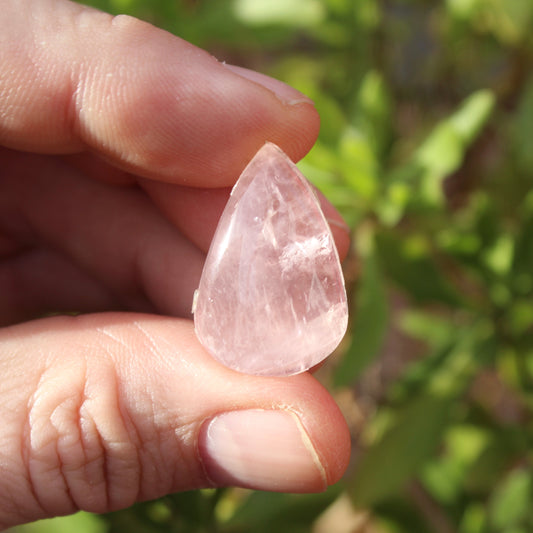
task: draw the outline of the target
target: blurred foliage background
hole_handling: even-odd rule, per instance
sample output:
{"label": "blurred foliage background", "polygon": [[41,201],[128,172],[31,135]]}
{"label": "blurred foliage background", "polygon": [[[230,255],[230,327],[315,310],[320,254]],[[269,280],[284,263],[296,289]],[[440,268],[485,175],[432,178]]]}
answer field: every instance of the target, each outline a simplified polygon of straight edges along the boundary
{"label": "blurred foliage background", "polygon": [[533,140],[533,17],[533,1],[521,0],[89,0],[92,5],[114,13],[127,13],[148,20],[213,53],[218,59],[262,71],[295,86],[313,98],[323,120],[319,142],[299,166],[340,209],[353,231],[353,252],[344,265],[352,309],[352,323],[345,342],[318,374],[343,408],[353,435],[353,461],[344,481],[323,494],[298,496],[231,489],[190,492],[97,518],[85,513],[17,528],[17,532],[160,532],[469,533],[525,533],[533,531],[533,418]]}

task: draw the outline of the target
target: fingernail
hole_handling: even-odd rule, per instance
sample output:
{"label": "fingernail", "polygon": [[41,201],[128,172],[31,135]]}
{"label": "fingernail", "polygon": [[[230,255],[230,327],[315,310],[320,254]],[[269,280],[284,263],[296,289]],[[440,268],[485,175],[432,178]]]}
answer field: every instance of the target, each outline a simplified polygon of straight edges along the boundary
{"label": "fingernail", "polygon": [[259,84],[273,92],[283,103],[291,105],[306,103],[314,105],[313,101],[302,93],[290,86],[276,79],[256,71],[233,65],[230,65],[223,63],[224,66],[236,74],[251,81]]}
{"label": "fingernail", "polygon": [[219,486],[236,486],[263,490],[283,492],[313,492],[323,490],[327,487],[325,471],[307,433],[296,415],[288,411],[264,410],[242,410],[221,414],[210,420],[202,429],[200,440],[200,452],[206,474],[213,484]]}

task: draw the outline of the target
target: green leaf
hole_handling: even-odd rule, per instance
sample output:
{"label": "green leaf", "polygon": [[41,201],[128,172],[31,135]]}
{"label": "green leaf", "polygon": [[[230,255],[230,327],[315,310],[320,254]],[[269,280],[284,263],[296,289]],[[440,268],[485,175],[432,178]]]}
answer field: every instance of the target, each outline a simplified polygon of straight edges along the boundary
{"label": "green leaf", "polygon": [[450,321],[450,333],[447,339],[441,344],[437,343],[434,349],[407,367],[404,373],[394,384],[392,388],[396,402],[421,394],[455,397],[463,393],[469,385],[481,366],[494,357],[495,346],[491,324],[483,320],[476,323],[467,323],[460,326]]}
{"label": "green leaf", "polygon": [[477,14],[480,7],[484,0],[447,0],[446,2],[447,8],[451,14],[459,19],[466,20],[470,20]]}
{"label": "green leaf", "polygon": [[532,483],[531,472],[524,470],[513,470],[507,477],[494,493],[490,505],[490,521],[497,530],[507,531],[509,527],[515,527],[523,524],[530,516],[530,512],[532,493]]}
{"label": "green leaf", "polygon": [[462,517],[458,533],[482,533],[486,532],[485,527],[487,511],[484,505],[477,503],[471,503],[467,505]]}
{"label": "green leaf", "polygon": [[424,485],[428,487],[433,497],[437,498],[439,502],[450,504],[461,495],[465,481],[469,478],[469,470],[470,466],[487,446],[487,440],[491,437],[489,432],[474,425],[461,424],[452,427],[448,430],[444,439],[444,452],[439,459],[428,464],[422,475]]}
{"label": "green leaf", "polygon": [[530,193],[525,200],[522,209],[519,231],[515,241],[514,253],[512,263],[513,276],[511,280],[513,285],[515,292],[521,295],[529,295],[533,290],[533,193]]}
{"label": "green leaf", "polygon": [[526,298],[522,299],[515,299],[507,309],[506,315],[508,327],[511,334],[519,338],[529,330],[530,330],[533,323],[533,303],[530,298]]}
{"label": "green leaf", "polygon": [[490,488],[495,486],[514,460],[518,453],[513,448],[498,432],[498,428],[490,428],[491,432],[490,441],[485,448],[479,454],[477,458],[472,464],[468,472],[468,476],[466,480],[465,486],[468,491],[478,494],[485,494]]}
{"label": "green leaf", "polygon": [[402,410],[398,413],[395,422],[377,443],[370,447],[362,457],[349,484],[349,491],[355,505],[364,508],[375,505],[397,494],[408,481],[415,476],[431,457],[440,441],[447,422],[451,399],[437,396],[424,395],[415,398]]}
{"label": "green leaf", "polygon": [[463,103],[459,109],[447,120],[451,125],[464,146],[473,142],[479,134],[492,114],[496,103],[494,95],[492,91],[485,89],[476,92],[469,96]]}
{"label": "green leaf", "polygon": [[431,256],[429,245],[422,236],[413,236],[408,238],[400,239],[393,233],[382,232],[378,237],[377,242],[380,260],[389,277],[402,287],[415,302],[421,303],[438,302],[456,307],[461,301],[461,297],[444,276]]}
{"label": "green leaf", "polygon": [[501,234],[495,241],[492,246],[484,251],[483,258],[486,266],[496,275],[503,276],[507,274],[512,264],[514,252],[514,241],[511,235],[505,234]]}
{"label": "green leaf", "polygon": [[533,14],[533,7],[530,0],[498,0],[493,2],[493,13],[489,13],[492,17],[492,31],[505,45],[518,45],[520,41],[524,38],[530,30],[531,22]]}
{"label": "green leaf", "polygon": [[317,25],[324,20],[325,12],[323,4],[318,0],[235,0],[234,5],[235,14],[238,19],[247,24],[261,26],[261,25],[278,24],[301,27],[308,27]]}
{"label": "green leaf", "polygon": [[257,491],[253,492],[241,505],[230,520],[224,524],[224,530],[260,533],[270,533],[274,531],[278,533],[304,533],[310,531],[313,522],[339,495],[342,487],[336,484],[323,493],[306,495],[295,495]]}
{"label": "green leaf", "polygon": [[[399,325],[401,329],[411,337],[422,341],[433,347],[437,348],[449,345],[450,340],[454,337],[457,332],[457,326],[447,317],[441,317],[430,314],[425,311],[405,310],[399,318]],[[427,357],[423,360],[427,361]]]}
{"label": "green leaf", "polygon": [[392,99],[385,81],[381,73],[376,70],[371,70],[365,76],[362,81],[357,97],[357,110],[355,119],[355,123],[364,131],[370,142],[374,153],[380,158],[384,156],[391,140],[391,119]]}
{"label": "green leaf", "polygon": [[417,189],[415,184],[420,180],[422,172],[418,166],[412,162],[408,164],[395,169],[388,173],[387,178],[388,184],[385,193],[379,200],[376,211],[379,218],[383,225],[390,227],[395,227],[404,215],[408,207],[416,196]]}
{"label": "green leaf", "polygon": [[373,150],[364,134],[355,129],[350,127],[345,130],[339,142],[339,153],[340,159],[339,163],[342,170],[342,175],[356,197],[371,200],[376,194],[378,189],[377,174],[377,162]]}
{"label": "green leaf", "polygon": [[351,343],[338,367],[335,372],[334,381],[335,386],[345,386],[353,382],[373,359],[378,356],[386,335],[389,316],[388,301],[385,285],[380,266],[375,256],[371,255],[364,261],[361,280],[356,291],[355,316],[351,330]]}
{"label": "green leaf", "polygon": [[69,516],[37,521],[29,524],[18,526],[12,530],[12,533],[70,533],[74,532],[79,533],[105,533],[107,530],[105,521],[97,516],[86,512],[79,512]]}
{"label": "green leaf", "polygon": [[458,169],[462,162],[467,149],[475,139],[489,118],[495,105],[495,98],[492,92],[488,90],[480,90],[466,99],[458,110],[448,118],[437,125],[415,154],[414,161],[423,171],[420,190],[419,194],[424,202],[433,205],[442,204],[444,198],[442,187],[443,179]]}
{"label": "green leaf", "polygon": [[518,108],[514,116],[514,120],[512,126],[512,142],[511,146],[516,154],[517,160],[525,172],[529,172],[533,165],[533,151],[531,148],[530,136],[533,129],[533,78],[531,78],[522,94]]}

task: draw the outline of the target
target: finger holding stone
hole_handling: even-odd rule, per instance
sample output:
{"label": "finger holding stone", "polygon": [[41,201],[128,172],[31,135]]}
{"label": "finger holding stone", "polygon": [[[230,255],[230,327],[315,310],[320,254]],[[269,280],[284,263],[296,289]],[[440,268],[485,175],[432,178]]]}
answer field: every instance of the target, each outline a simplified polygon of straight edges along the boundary
{"label": "finger holding stone", "polygon": [[199,345],[189,321],[130,314],[107,314],[78,317],[55,317],[4,329],[0,334],[0,362],[5,369],[5,378],[0,384],[0,399],[5,408],[0,415],[3,431],[0,453],[0,526],[4,527],[49,516],[70,513],[80,509],[102,513],[126,507],[137,501],[153,499],[172,492],[202,487],[235,485],[257,489],[290,492],[313,492],[322,490],[339,479],[347,465],[350,444],[346,424],[329,394],[308,374],[285,378],[261,378],[239,374],[218,364]]}
{"label": "finger holding stone", "polygon": [[131,17],[121,16],[116,17],[64,0],[7,0],[0,14],[0,61],[8,75],[0,79],[0,144],[14,149],[50,153],[95,152],[121,169],[154,179],[187,185],[223,187],[233,184],[240,170],[266,140],[278,143],[293,159],[300,159],[310,148],[318,135],[319,119],[311,101],[297,91],[274,79],[243,69],[227,67],[205,52],[175,36]]}

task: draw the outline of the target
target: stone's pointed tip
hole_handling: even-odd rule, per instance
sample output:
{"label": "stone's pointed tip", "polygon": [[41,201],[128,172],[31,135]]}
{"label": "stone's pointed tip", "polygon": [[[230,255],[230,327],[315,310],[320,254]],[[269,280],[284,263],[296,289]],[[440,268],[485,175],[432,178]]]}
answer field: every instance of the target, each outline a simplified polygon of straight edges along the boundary
{"label": "stone's pointed tip", "polygon": [[269,149],[273,149],[282,153],[284,153],[279,146],[274,143],[270,141],[265,141],[264,145],[263,146],[259,151],[261,151],[261,149],[265,149],[265,148]]}
{"label": "stone's pointed tip", "polygon": [[221,218],[204,266],[196,301],[195,328],[199,340],[214,357],[231,369],[250,374],[283,376],[302,372],[316,365],[331,353],[341,341],[347,328],[348,310],[343,275],[332,235],[313,190],[291,160],[274,143],[265,143],[245,169],[236,184]]}
{"label": "stone's pointed tip", "polygon": [[269,141],[264,143],[254,155],[250,161],[249,165],[250,164],[255,161],[260,160],[264,158],[277,157],[283,153],[281,149],[275,144]]}
{"label": "stone's pointed tip", "polygon": [[239,188],[239,184],[242,180],[243,177],[250,173],[250,169],[257,165],[261,165],[263,161],[268,161],[272,159],[281,157],[285,161],[287,161],[293,164],[291,160],[286,155],[277,145],[267,140],[259,149],[245,167],[237,181],[233,186],[229,196],[233,196],[235,190]]}
{"label": "stone's pointed tip", "polygon": [[262,147],[258,151],[254,156],[253,160],[260,155],[270,154],[274,156],[280,157],[284,160],[290,162],[293,166],[294,163],[289,157],[279,146],[274,143],[270,141],[266,141]]}
{"label": "stone's pointed tip", "polygon": [[274,143],[270,141],[265,141],[263,147],[270,147],[279,151],[282,151],[280,147]]}

